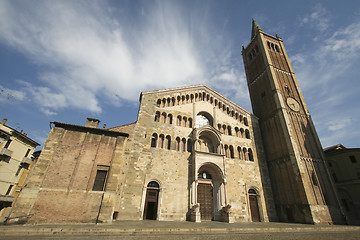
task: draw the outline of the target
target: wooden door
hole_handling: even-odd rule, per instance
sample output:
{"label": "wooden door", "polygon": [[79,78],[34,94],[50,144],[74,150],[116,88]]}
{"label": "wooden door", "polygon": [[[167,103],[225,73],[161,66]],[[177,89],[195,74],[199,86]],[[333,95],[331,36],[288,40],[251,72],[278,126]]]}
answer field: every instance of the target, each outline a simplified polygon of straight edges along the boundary
{"label": "wooden door", "polygon": [[157,218],[158,200],[158,196],[159,190],[153,189],[148,189],[146,193],[146,197],[145,204],[143,220],[144,219],[156,220]]}
{"label": "wooden door", "polygon": [[260,222],[259,211],[258,207],[257,196],[255,195],[249,195],[249,199],[250,207],[251,217],[253,222]]}
{"label": "wooden door", "polygon": [[211,184],[209,184],[199,183],[197,189],[198,203],[200,203],[200,208],[201,220],[212,220],[213,218],[213,189]]}

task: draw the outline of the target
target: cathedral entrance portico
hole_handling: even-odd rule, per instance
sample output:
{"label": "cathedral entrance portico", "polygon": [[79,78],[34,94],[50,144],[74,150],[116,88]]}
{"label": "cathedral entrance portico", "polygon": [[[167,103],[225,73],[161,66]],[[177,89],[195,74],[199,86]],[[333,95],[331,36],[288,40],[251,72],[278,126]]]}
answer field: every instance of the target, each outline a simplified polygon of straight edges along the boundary
{"label": "cathedral entrance portico", "polygon": [[195,204],[200,206],[199,207],[201,221],[221,220],[221,209],[224,204],[225,200],[225,193],[223,177],[222,171],[219,167],[212,163],[205,163],[198,169],[197,173],[197,177],[193,184],[193,195],[195,195]]}

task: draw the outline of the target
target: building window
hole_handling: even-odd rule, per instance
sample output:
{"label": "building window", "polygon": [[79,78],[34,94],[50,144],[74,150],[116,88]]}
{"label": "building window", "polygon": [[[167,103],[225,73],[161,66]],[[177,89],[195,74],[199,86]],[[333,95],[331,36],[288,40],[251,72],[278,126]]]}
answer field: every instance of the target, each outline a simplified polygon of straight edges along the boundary
{"label": "building window", "polygon": [[11,139],[8,139],[7,143],[5,144],[4,148],[8,148],[10,144],[12,141]]}
{"label": "building window", "polygon": [[28,149],[25,155],[25,157],[28,157],[31,150],[32,149]]}
{"label": "building window", "polygon": [[360,179],[360,169],[358,169],[360,168],[356,169],[356,171],[358,179]]}
{"label": "building window", "polygon": [[336,184],[338,181],[337,177],[335,173],[332,174],[332,175],[335,182]]}
{"label": "building window", "polygon": [[357,163],[357,161],[355,157],[356,156],[351,155],[353,156],[349,156],[351,162],[353,163]]}
{"label": "building window", "polygon": [[9,195],[14,185],[10,185],[5,195]]}
{"label": "building window", "polygon": [[23,167],[19,166],[17,171],[15,175],[16,176],[18,176],[22,168]]}
{"label": "building window", "polygon": [[107,176],[109,168],[110,167],[104,166],[98,166],[98,167],[94,183],[92,190],[95,191],[103,191],[105,186]]}
{"label": "building window", "polygon": [[341,199],[342,201],[342,203],[346,211],[350,211],[349,205],[348,204],[346,200],[347,199]]}
{"label": "building window", "polygon": [[153,133],[151,141],[151,147],[156,148],[157,146],[157,142],[158,138],[156,133]]}

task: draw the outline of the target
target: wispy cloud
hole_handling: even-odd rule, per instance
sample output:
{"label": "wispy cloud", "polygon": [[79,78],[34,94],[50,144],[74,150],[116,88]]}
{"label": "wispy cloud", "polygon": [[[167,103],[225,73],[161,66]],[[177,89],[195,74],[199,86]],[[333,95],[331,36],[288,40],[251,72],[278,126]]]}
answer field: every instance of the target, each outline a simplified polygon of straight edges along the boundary
{"label": "wispy cloud", "polygon": [[326,31],[329,27],[330,25],[330,21],[329,17],[330,15],[326,9],[320,4],[318,4],[313,7],[313,11],[309,14],[306,15],[301,18],[300,19],[300,23],[306,25],[308,25],[314,29],[319,31],[322,32]]}
{"label": "wispy cloud", "polygon": [[310,103],[312,112],[317,113],[313,116],[319,134],[325,147],[339,143],[339,139],[345,139],[352,144],[356,144],[356,140],[360,136],[356,126],[359,119],[357,119],[359,113],[358,106],[360,102],[356,88],[360,85],[350,79],[356,74],[348,70],[357,69],[357,63],[360,58],[360,21],[356,21],[344,26],[340,26],[336,29],[330,29],[329,25],[330,19],[328,11],[320,5],[317,5],[312,13],[307,15],[301,20],[301,24],[305,27],[317,29],[310,47],[292,57],[291,60],[302,89],[306,96],[306,100]]}
{"label": "wispy cloud", "polygon": [[[207,82],[206,62],[196,39],[188,27],[188,23],[184,21],[175,7],[167,3],[159,3],[149,10],[138,12],[144,19],[139,27],[142,31],[135,30],[126,22],[122,22],[112,17],[111,12],[104,2],[90,1],[58,1],[54,2],[44,1],[29,2],[9,1],[0,1],[0,40],[23,53],[37,64],[46,67],[39,73],[38,84],[22,82],[23,85],[27,85],[27,93],[47,115],[55,114],[57,109],[69,107],[83,109],[96,113],[101,113],[102,109],[99,97],[106,98],[116,103],[126,100],[136,101],[140,92],[144,90]],[[207,37],[205,27],[201,31],[202,37]]]}

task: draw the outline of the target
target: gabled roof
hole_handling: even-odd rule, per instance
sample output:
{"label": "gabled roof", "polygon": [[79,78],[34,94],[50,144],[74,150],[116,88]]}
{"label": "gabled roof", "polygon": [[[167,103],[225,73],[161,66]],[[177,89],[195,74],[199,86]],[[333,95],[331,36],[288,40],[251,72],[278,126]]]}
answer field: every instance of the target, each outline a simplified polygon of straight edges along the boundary
{"label": "gabled roof", "polygon": [[202,91],[207,93],[229,106],[244,114],[252,115],[251,113],[238,105],[232,101],[225,97],[206,85],[200,84],[202,85],[197,85],[182,87],[174,88],[170,89],[158,90],[143,92],[141,93],[140,98],[140,102],[141,100],[143,95],[152,94],[156,94],[162,96],[172,95],[172,94],[176,95],[180,95],[183,93],[189,94],[191,92]]}
{"label": "gabled roof", "polygon": [[322,150],[325,152],[330,152],[334,151],[348,149],[341,144],[336,144],[338,145],[331,146],[324,149]]}

